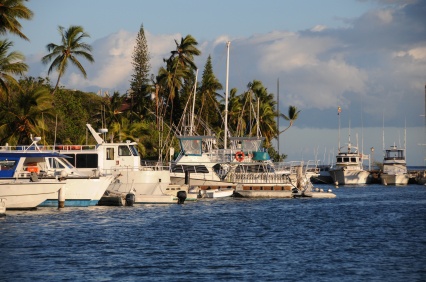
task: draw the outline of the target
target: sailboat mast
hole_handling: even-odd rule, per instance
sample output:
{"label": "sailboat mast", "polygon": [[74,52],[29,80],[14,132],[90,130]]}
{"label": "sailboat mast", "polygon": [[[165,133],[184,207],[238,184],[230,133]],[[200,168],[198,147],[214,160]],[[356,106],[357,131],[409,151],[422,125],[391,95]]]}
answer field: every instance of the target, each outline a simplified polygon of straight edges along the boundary
{"label": "sailboat mast", "polygon": [[229,53],[230,41],[228,41],[227,44],[227,54],[226,71],[226,75],[225,100],[225,120],[224,127],[225,125],[224,132],[224,149],[228,148],[227,147],[227,143],[228,125],[228,89],[229,71]]}
{"label": "sailboat mast", "polygon": [[341,144],[340,139],[340,131],[341,123],[340,118],[341,108],[339,105],[338,110],[338,153],[340,153],[340,146],[341,148],[340,142]]}
{"label": "sailboat mast", "polygon": [[279,133],[280,129],[279,122],[280,118],[279,103],[279,78],[277,78],[277,122],[278,134],[277,138],[278,144],[277,143],[278,154],[280,157],[280,144]]}
{"label": "sailboat mast", "polygon": [[195,104],[197,81],[198,74],[198,70],[197,68],[196,73],[194,88],[193,99],[192,111],[191,118],[190,135],[191,136],[193,135],[194,119]]}

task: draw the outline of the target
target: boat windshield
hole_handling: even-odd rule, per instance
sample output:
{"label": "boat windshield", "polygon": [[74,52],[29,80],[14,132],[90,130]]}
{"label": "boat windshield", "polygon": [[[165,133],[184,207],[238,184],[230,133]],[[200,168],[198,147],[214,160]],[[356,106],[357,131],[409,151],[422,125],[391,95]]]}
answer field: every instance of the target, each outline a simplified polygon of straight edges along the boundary
{"label": "boat windshield", "polygon": [[16,167],[18,163],[19,158],[1,158],[0,156],[0,177],[12,177],[16,169]]}
{"label": "boat windshield", "polygon": [[15,166],[16,162],[15,160],[9,160],[5,159],[7,160],[0,160],[0,169],[1,171],[8,170],[13,170]]}
{"label": "boat windshield", "polygon": [[132,153],[132,155],[136,156],[140,156],[139,155],[136,145],[131,145],[129,146]]}
{"label": "boat windshield", "polygon": [[47,158],[49,163],[49,166],[54,169],[63,169],[67,167],[68,168],[73,168],[72,164],[64,158]]}
{"label": "boat windshield", "polygon": [[201,139],[182,139],[180,140],[181,146],[181,148],[185,155],[201,155],[202,153],[202,144]]}

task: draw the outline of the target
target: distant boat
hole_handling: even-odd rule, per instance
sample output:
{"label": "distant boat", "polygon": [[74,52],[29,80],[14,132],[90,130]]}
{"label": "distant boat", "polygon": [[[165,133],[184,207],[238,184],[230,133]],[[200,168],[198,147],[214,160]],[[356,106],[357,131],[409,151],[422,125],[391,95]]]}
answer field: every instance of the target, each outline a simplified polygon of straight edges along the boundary
{"label": "distant boat", "polygon": [[363,168],[363,157],[356,146],[352,146],[350,142],[347,145],[340,148],[336,157],[336,161],[334,165],[329,169],[329,173],[333,180],[336,185],[346,185],[367,184],[369,177],[369,172]]}
{"label": "distant boat", "polygon": [[406,165],[405,149],[398,148],[394,145],[389,148],[385,150],[385,154],[383,162],[383,171],[380,175],[381,181],[383,185],[408,185],[409,177]]}

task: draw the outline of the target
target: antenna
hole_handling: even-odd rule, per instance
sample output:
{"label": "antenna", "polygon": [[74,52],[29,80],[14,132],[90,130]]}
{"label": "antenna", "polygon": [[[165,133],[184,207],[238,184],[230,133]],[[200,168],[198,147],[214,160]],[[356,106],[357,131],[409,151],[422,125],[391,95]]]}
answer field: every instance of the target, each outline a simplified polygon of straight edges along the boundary
{"label": "antenna", "polygon": [[227,45],[227,53],[226,72],[226,76],[225,103],[225,123],[224,128],[225,126],[224,137],[224,149],[228,148],[227,147],[227,141],[228,127],[227,123],[228,117],[228,89],[229,71],[229,53],[230,41],[228,41],[226,45]]}

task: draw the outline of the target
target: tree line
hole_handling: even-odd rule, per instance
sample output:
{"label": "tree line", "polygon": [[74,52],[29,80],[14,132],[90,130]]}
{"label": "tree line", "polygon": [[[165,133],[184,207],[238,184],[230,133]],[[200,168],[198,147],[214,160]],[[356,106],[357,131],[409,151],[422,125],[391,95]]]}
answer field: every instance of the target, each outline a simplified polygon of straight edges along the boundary
{"label": "tree line", "polygon": [[[0,37],[0,141],[2,145],[30,144],[32,136],[42,136],[42,144],[81,144],[95,141],[87,138],[86,123],[90,123],[95,128],[108,128],[108,141],[117,141],[130,140],[138,142],[139,151],[145,159],[168,159],[168,149],[171,145],[178,151],[178,146],[175,136],[185,134],[216,135],[221,146],[224,135],[225,97],[223,87],[213,72],[212,57],[208,56],[200,80],[194,59],[201,54],[196,39],[189,35],[175,41],[176,48],[170,51],[170,57],[162,59],[164,64],[155,75],[151,73],[150,56],[143,26],[141,24],[136,40],[132,58],[133,73],[129,82],[131,88],[125,93],[114,92],[110,95],[99,95],[76,90],[71,90],[60,86],[60,80],[70,65],[75,66],[86,79],[87,76],[83,63],[94,63],[91,46],[83,41],[91,36],[81,26],[59,27],[60,43],[50,43],[46,45],[47,53],[42,59],[42,63],[49,65],[48,74],[58,74],[53,87],[49,78],[37,78],[24,76],[28,69],[23,54],[12,50],[13,42]],[[229,91],[228,106],[228,127],[230,136],[265,136],[265,147],[276,161],[283,160],[286,156],[275,151],[271,141],[294,124],[300,112],[295,106],[289,106],[287,115],[278,114],[276,102],[272,93],[257,79],[247,83],[247,88],[241,94],[234,88]],[[0,0],[0,36],[15,34],[26,40],[30,40],[22,33],[19,19],[30,20],[34,14],[25,6],[24,0]],[[278,116],[289,121],[288,127],[280,132],[276,122]]]}

